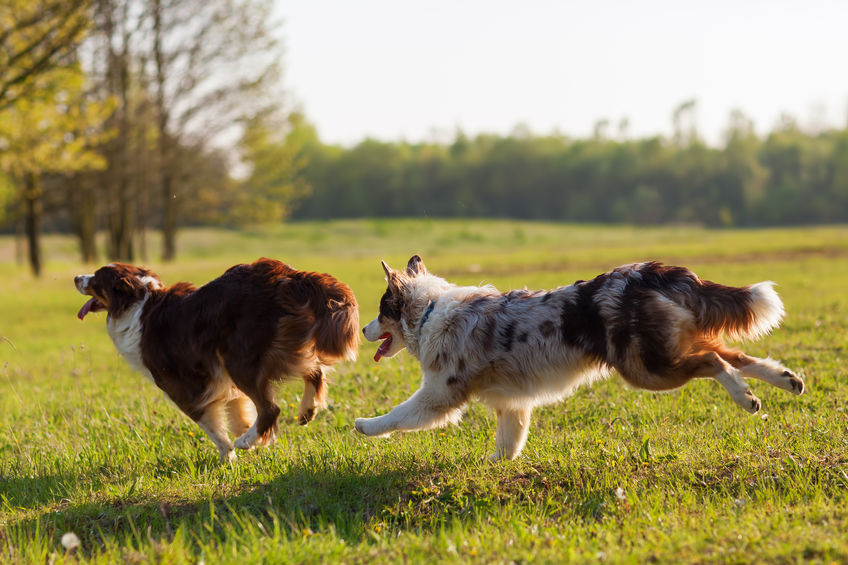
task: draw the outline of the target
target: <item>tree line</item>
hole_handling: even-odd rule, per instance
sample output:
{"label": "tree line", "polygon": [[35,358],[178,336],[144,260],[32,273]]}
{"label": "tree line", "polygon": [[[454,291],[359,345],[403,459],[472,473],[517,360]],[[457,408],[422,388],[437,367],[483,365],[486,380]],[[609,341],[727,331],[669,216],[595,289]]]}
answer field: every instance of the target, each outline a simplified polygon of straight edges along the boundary
{"label": "tree line", "polygon": [[599,123],[594,136],[580,140],[557,134],[535,135],[520,126],[510,135],[478,135],[470,138],[459,131],[451,143],[433,144],[385,143],[368,139],[349,149],[315,144],[308,148],[304,175],[312,191],[294,208],[294,219],[385,216],[494,217],[562,221],[646,224],[688,223],[716,227],[830,223],[848,221],[848,129],[807,133],[788,115],[765,136],[756,135],[752,122],[737,110],[730,115],[721,146],[707,145],[685,116],[696,111],[690,100],[673,112],[674,135],[639,139],[607,136],[604,122]]}
{"label": "tree line", "polygon": [[[288,101],[279,89],[280,63],[279,29],[271,17],[272,0],[0,0],[0,230],[18,232],[34,274],[41,270],[40,232],[50,230],[76,234],[82,261],[110,260],[147,261],[151,252],[168,261],[177,255],[176,229],[188,225],[240,226],[288,220],[371,217],[492,217],[562,221],[648,224],[685,223],[719,227],[848,222],[848,128],[808,131],[787,115],[765,135],[757,134],[750,119],[737,110],[730,114],[721,144],[707,145],[695,127],[696,101],[685,101],[670,113],[673,135],[631,139],[625,121],[612,133],[606,121],[598,121],[593,136],[576,138],[556,133],[541,135],[519,125],[508,135],[482,134],[470,136],[458,130],[450,141],[413,143],[365,140],[351,147],[326,144],[304,114],[287,110]],[[149,230],[161,230],[162,248],[152,252],[147,245]],[[97,234],[105,234],[106,250],[98,249]]]}

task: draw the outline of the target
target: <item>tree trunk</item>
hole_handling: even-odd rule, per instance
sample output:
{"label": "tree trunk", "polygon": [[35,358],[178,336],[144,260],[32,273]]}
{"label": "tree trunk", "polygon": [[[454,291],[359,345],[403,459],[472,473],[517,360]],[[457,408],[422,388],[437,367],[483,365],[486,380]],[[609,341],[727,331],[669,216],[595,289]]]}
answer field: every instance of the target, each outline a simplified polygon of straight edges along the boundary
{"label": "tree trunk", "polygon": [[137,232],[136,236],[138,245],[140,260],[144,263],[148,262],[147,230],[148,224],[149,193],[146,188],[149,186],[148,169],[150,165],[146,150],[143,154],[142,168],[138,175],[140,176],[139,183],[136,190],[136,220],[135,220]]}
{"label": "tree trunk", "polygon": [[25,218],[25,228],[28,246],[28,259],[34,276],[39,277],[42,269],[42,254],[40,238],[42,211],[41,189],[35,175],[31,173],[26,173],[24,179],[24,196]]}
{"label": "tree trunk", "polygon": [[[151,187],[156,185],[150,180],[158,177],[148,142],[151,133],[148,119],[152,117],[150,113],[150,106],[145,102],[138,107],[133,121],[135,125],[134,129],[135,135],[134,148],[136,169],[132,176],[134,180],[136,239],[140,261],[146,264],[149,260],[147,240],[147,234],[151,196]],[[140,86],[144,92],[150,92],[150,85],[143,77]],[[147,66],[143,60],[142,67]]]}
{"label": "tree trunk", "polygon": [[163,28],[162,15],[163,8],[160,0],[154,0],[153,19],[154,36],[153,41],[153,51],[156,67],[156,83],[157,89],[156,104],[158,117],[157,121],[158,133],[157,138],[158,144],[162,202],[162,229],[163,235],[162,246],[162,259],[169,262],[176,258],[176,233],[177,203],[174,191],[175,185],[171,169],[172,161],[169,154],[168,117],[168,111],[165,100],[165,90],[166,72],[162,41]]}
{"label": "tree trunk", "polygon": [[[88,264],[95,263],[97,259],[96,230],[96,217],[93,208],[86,211],[79,229],[79,234],[81,257],[83,262]],[[94,200],[92,196],[92,207],[94,204]]]}
{"label": "tree trunk", "polygon": [[130,192],[130,184],[124,172],[121,179],[120,186],[119,201],[118,220],[120,228],[116,242],[118,252],[117,259],[129,262],[134,261],[134,247],[133,243],[134,231],[134,216],[132,208],[132,200]]}
{"label": "tree trunk", "polygon": [[93,263],[97,260],[96,237],[96,210],[97,202],[89,178],[78,175],[72,181],[67,199],[72,208],[71,213],[76,234],[79,241],[81,260],[85,263]]}
{"label": "tree trunk", "polygon": [[149,260],[149,256],[147,242],[147,216],[146,211],[140,212],[137,238],[139,245],[139,255],[142,263],[147,263]]}
{"label": "tree trunk", "polygon": [[110,216],[110,253],[111,259],[130,262],[134,260],[133,237],[133,226],[134,220],[131,208],[131,200],[127,180],[124,175],[119,172],[116,185],[118,194],[115,208]]}
{"label": "tree trunk", "polygon": [[168,171],[164,169],[162,180],[163,212],[163,244],[162,257],[164,261],[173,261],[176,257],[176,247],[175,243],[176,235],[176,195],[172,193],[172,189],[173,181]]}
{"label": "tree trunk", "polygon": [[133,209],[134,205],[134,187],[130,177],[131,158],[130,145],[131,120],[130,111],[130,41],[130,33],[128,27],[129,10],[130,2],[124,2],[122,6],[121,26],[122,32],[122,47],[119,58],[118,75],[118,81],[122,107],[119,130],[122,141],[120,176],[119,216],[122,227],[119,245],[120,258],[132,263],[134,257],[135,214]]}
{"label": "tree trunk", "polygon": [[[130,122],[129,111],[130,105],[129,32],[127,28],[128,4],[121,6],[112,2],[104,2],[105,32],[108,39],[108,64],[107,77],[109,89],[119,101],[116,116],[118,134],[111,146],[112,152],[109,158],[109,193],[115,199],[110,203],[108,218],[110,243],[109,254],[112,259],[132,262],[133,256],[134,219],[132,190],[129,174],[130,161],[129,140]],[[116,9],[121,10],[117,24],[114,19]]]}

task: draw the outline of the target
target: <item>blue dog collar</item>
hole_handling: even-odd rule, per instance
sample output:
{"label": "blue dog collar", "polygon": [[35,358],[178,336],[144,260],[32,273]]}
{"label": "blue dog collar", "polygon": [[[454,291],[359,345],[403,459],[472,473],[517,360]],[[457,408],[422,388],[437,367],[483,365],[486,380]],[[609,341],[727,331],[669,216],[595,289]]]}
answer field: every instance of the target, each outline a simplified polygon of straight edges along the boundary
{"label": "blue dog collar", "polygon": [[427,321],[430,315],[434,309],[436,302],[437,301],[431,300],[429,303],[427,308],[422,318],[421,322],[419,326],[419,331],[424,325]]}

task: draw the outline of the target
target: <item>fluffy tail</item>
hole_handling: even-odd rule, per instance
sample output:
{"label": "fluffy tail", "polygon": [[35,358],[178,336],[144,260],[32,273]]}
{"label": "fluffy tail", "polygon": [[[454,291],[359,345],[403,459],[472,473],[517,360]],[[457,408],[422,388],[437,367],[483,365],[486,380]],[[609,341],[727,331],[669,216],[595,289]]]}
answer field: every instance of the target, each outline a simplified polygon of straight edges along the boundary
{"label": "fluffy tail", "polygon": [[707,281],[703,281],[698,293],[698,300],[693,304],[698,326],[707,334],[723,334],[732,339],[755,339],[766,334],[779,325],[785,313],[783,304],[773,287],[775,283],[770,280],[742,287],[730,287]]}
{"label": "fluffy tail", "polygon": [[316,325],[314,336],[318,357],[330,363],[343,360],[353,360],[357,358],[360,340],[358,304],[352,291],[344,283],[337,282],[331,289],[322,305],[315,309]]}

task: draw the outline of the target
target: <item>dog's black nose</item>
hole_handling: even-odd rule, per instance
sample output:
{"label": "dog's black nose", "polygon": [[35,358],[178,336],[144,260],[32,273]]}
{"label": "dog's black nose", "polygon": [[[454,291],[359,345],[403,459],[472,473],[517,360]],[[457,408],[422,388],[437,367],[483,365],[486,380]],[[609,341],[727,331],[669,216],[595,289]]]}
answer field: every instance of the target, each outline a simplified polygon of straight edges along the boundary
{"label": "dog's black nose", "polygon": [[75,276],[74,279],[74,283],[77,284],[79,283],[80,277],[81,276]]}
{"label": "dog's black nose", "polygon": [[365,328],[362,329],[363,334],[365,334]]}

